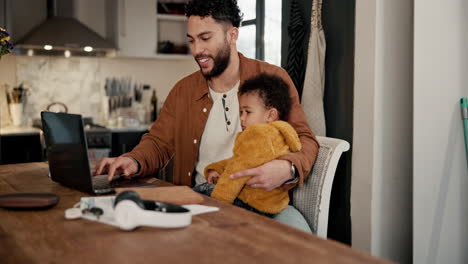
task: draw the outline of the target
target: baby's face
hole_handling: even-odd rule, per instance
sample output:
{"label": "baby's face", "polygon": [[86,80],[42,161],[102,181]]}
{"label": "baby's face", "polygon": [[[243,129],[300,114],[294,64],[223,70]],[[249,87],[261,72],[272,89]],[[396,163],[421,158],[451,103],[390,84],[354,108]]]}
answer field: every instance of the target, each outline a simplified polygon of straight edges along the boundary
{"label": "baby's face", "polygon": [[242,130],[243,130],[252,125],[264,123],[274,121],[271,114],[271,109],[267,109],[264,104],[261,98],[255,93],[249,93],[241,95],[239,98],[240,116]]}

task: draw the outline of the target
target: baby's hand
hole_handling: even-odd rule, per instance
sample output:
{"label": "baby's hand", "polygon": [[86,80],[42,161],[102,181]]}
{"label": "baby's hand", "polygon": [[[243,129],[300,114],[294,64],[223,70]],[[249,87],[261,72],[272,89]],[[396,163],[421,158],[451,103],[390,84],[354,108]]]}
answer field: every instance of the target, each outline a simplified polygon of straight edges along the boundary
{"label": "baby's hand", "polygon": [[209,170],[208,173],[207,178],[207,182],[211,184],[216,184],[220,175],[219,173],[214,170]]}

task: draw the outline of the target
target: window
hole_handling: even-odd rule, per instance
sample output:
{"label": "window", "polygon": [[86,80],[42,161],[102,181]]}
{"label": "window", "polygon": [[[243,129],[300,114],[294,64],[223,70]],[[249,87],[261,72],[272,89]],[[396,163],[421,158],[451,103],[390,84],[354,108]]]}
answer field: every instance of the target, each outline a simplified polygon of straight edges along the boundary
{"label": "window", "polygon": [[241,11],[244,14],[243,21],[239,30],[238,50],[248,57],[259,59],[280,66],[281,64],[281,28],[282,6],[282,0],[238,0],[238,4]]}

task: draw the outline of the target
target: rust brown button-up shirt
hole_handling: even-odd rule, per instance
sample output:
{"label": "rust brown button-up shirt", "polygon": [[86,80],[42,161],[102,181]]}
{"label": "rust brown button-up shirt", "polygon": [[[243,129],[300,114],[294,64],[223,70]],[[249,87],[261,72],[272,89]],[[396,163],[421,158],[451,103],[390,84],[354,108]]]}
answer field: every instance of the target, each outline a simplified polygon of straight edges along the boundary
{"label": "rust brown button-up shirt", "polygon": [[[159,117],[148,133],[143,136],[141,142],[130,152],[124,155],[136,159],[141,165],[141,170],[136,176],[148,175],[156,172],[167,164],[174,155],[174,167],[173,176],[174,184],[192,186],[195,177],[194,171],[198,157],[199,145],[209,113],[213,104],[212,100],[209,96],[208,82],[199,70],[179,81],[170,92],[163,106]],[[247,79],[251,78],[263,72],[276,75],[284,79],[289,86],[292,103],[292,107],[287,121],[296,129],[302,144],[301,152],[290,153],[279,158],[291,161],[296,167],[300,176],[298,184],[302,185],[304,178],[308,173],[316,159],[319,146],[315,137],[308,126],[305,115],[300,105],[297,91],[291,79],[284,69],[261,61],[246,58],[239,52],[240,64],[240,86]],[[284,188],[288,189],[295,186],[289,183]]]}

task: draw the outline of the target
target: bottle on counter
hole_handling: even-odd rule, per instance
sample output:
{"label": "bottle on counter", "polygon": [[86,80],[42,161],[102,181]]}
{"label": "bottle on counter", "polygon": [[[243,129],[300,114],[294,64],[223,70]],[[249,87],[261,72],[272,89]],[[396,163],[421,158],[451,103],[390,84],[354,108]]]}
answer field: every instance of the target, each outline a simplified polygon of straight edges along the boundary
{"label": "bottle on counter", "polygon": [[151,112],[151,122],[153,122],[157,119],[158,111],[157,105],[158,101],[158,99],[156,95],[156,91],[154,88],[152,93],[151,100],[150,108]]}
{"label": "bottle on counter", "polygon": [[144,114],[144,122],[141,122],[145,124],[150,124],[151,122],[151,100],[152,90],[150,86],[151,85],[145,84],[143,85],[142,98],[142,105],[143,103],[145,113]]}

